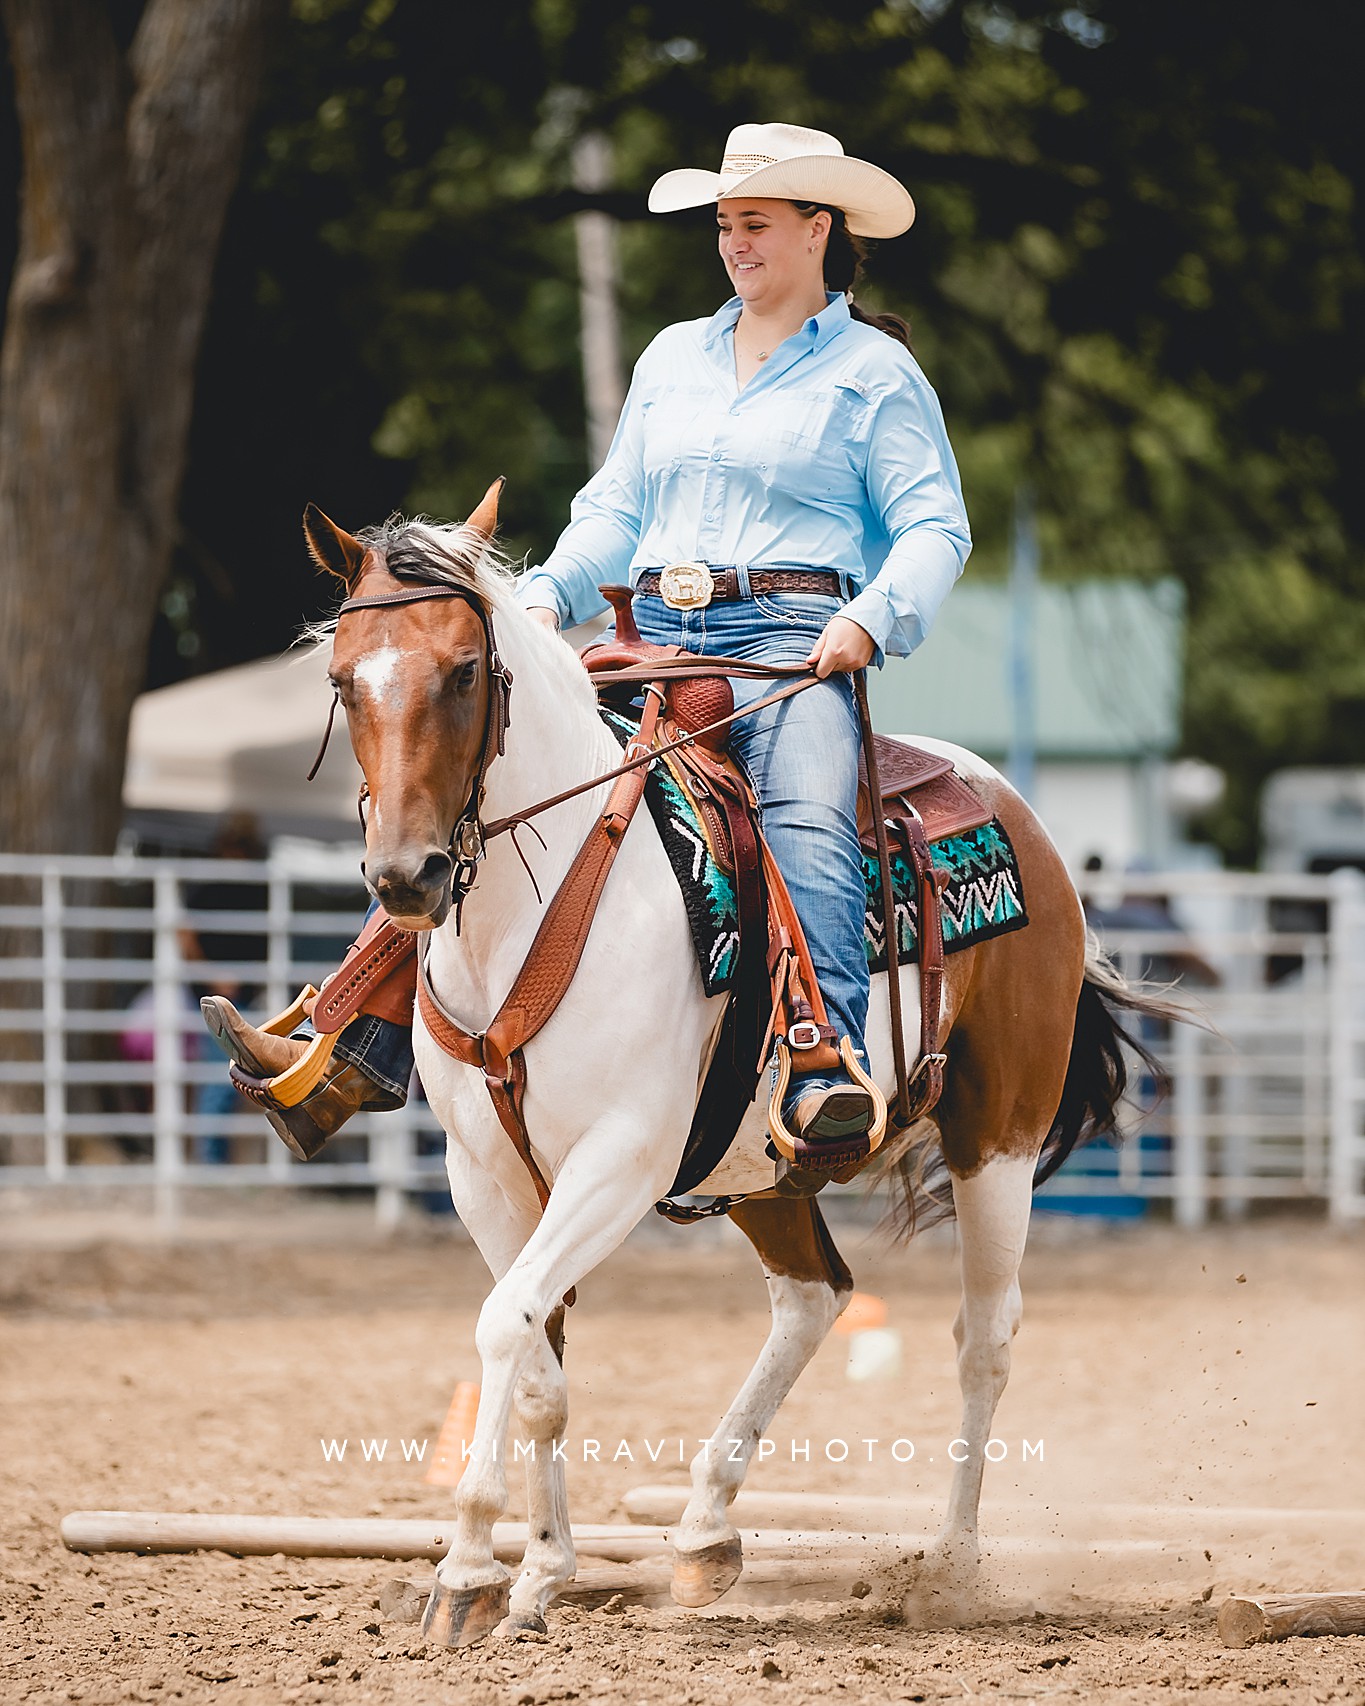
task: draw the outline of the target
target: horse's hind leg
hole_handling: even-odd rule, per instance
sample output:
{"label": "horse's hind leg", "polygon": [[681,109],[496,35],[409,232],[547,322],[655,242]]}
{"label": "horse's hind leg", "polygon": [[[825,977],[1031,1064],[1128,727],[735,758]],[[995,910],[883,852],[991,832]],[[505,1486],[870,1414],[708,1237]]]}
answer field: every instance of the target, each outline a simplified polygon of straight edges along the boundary
{"label": "horse's hind leg", "polygon": [[771,1329],[757,1362],[715,1433],[691,1465],[692,1494],[674,1537],[673,1599],[684,1606],[699,1607],[713,1602],[733,1585],[743,1569],[740,1537],[728,1518],[727,1507],[739,1489],[757,1445],[792,1385],[827,1335],[852,1290],[852,1277],[835,1247],[814,1199],[763,1198],[738,1204],[729,1214],[751,1241],[763,1262],[772,1313]]}
{"label": "horse's hind leg", "polygon": [[1018,1274],[1025,1246],[1031,1206],[1034,1159],[1033,1155],[992,1158],[970,1177],[952,1176],[952,1186],[961,1242],[962,1301],[954,1327],[963,1409],[958,1446],[961,1455],[954,1473],[947,1516],[934,1553],[935,1561],[957,1573],[972,1571],[979,1558],[978,1513],[985,1457],[995,1411],[1008,1379],[1012,1341],[1023,1315]]}
{"label": "horse's hind leg", "polygon": [[969,1585],[979,1556],[978,1511],[984,1466],[995,1411],[1008,1379],[1012,1340],[1022,1316],[1019,1272],[1028,1228],[1036,1162],[1062,1102],[1072,1051],[1085,956],[1084,918],[1074,888],[1058,855],[1027,806],[1001,784],[985,788],[1015,846],[1029,898],[1030,927],[971,948],[957,957],[949,979],[951,1021],[944,1095],[933,1115],[950,1172],[961,1248],[962,1302],[954,1329],[963,1405],[960,1441],[946,1520],[929,1560],[944,1569],[944,1586]]}

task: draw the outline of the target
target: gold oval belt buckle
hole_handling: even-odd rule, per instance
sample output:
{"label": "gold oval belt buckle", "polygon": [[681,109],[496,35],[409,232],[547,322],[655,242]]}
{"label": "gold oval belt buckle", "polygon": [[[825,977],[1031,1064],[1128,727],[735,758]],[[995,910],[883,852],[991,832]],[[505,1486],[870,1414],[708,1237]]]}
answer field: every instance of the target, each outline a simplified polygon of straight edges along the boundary
{"label": "gold oval belt buckle", "polygon": [[710,570],[704,563],[684,562],[663,567],[660,572],[659,590],[664,603],[673,609],[690,609],[704,607],[710,603],[714,592],[714,583]]}

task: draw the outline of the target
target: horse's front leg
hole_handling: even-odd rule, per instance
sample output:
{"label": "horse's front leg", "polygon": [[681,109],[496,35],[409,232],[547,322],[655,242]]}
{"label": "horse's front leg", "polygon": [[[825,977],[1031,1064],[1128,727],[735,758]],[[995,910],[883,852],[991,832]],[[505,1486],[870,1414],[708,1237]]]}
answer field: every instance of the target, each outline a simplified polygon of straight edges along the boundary
{"label": "horse's front leg", "polygon": [[526,1475],[529,1538],[520,1573],[510,1595],[510,1628],[546,1632],[545,1610],[574,1577],[576,1563],[568,1507],[565,1465],[554,1451],[564,1438],[568,1416],[567,1384],[563,1369],[564,1339],[564,1307],[558,1307],[546,1324],[544,1343],[537,1341],[514,1394],[516,1413],[527,1450]]}
{"label": "horse's front leg", "polygon": [[[516,1367],[501,1370],[501,1391],[489,1374],[500,1366],[487,1353],[486,1316],[502,1282],[537,1226],[540,1212],[528,1179],[502,1179],[454,1138],[447,1141],[447,1168],[454,1205],[496,1282],[480,1318],[476,1336],[484,1371],[474,1438],[455,1496],[456,1540],[437,1572],[437,1582],[423,1618],[423,1634],[431,1641],[454,1647],[482,1639],[508,1614],[510,1573],[492,1557],[491,1527],[508,1502],[502,1461],[509,1415],[518,1376]],[[545,1334],[555,1331],[563,1308],[554,1311],[539,1339],[547,1357],[558,1372],[558,1361]],[[441,1116],[449,1131],[459,1122],[445,1109]],[[534,1336],[528,1336],[530,1359],[534,1365]],[[427,1082],[437,1082],[438,1065]],[[568,1544],[567,1518],[563,1538]]]}
{"label": "horse's front leg", "polygon": [[[546,1323],[568,1290],[617,1247],[668,1187],[682,1143],[682,1131],[665,1144],[633,1108],[603,1117],[575,1144],[555,1176],[550,1202],[529,1241],[494,1287],[482,1309],[475,1337],[484,1377],[470,1457],[455,1494],[454,1542],[440,1566],[422,1626],[427,1641],[452,1646],[469,1644],[490,1632],[512,1610],[508,1571],[493,1558],[492,1525],[506,1508],[505,1437],[519,1387],[525,1395],[533,1428],[543,1428],[550,1441],[562,1430],[562,1373],[552,1377]],[[537,1538],[517,1593],[517,1617],[540,1616],[558,1584],[572,1573],[572,1549],[560,1468],[551,1461],[546,1481],[536,1481],[542,1508],[559,1512],[562,1521],[532,1529]],[[548,1525],[551,1540],[539,1538]]]}
{"label": "horse's front leg", "polygon": [[754,1452],[785,1397],[839,1315],[852,1290],[852,1276],[839,1255],[814,1199],[765,1198],[736,1205],[729,1214],[751,1240],[763,1263],[772,1313],[771,1330],[753,1369],[712,1438],[691,1464],[692,1494],[674,1536],[673,1599],[686,1607],[700,1607],[715,1601],[733,1585],[742,1572],[742,1544],[727,1509],[741,1485]]}

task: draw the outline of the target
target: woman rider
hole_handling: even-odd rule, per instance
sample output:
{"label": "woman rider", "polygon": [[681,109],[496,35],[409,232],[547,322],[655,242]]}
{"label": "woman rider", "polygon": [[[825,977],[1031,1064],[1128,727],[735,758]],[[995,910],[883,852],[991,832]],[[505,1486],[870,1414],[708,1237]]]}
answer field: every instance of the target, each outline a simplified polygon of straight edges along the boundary
{"label": "woman rider", "polygon": [[[852,301],[865,238],[896,237],[911,225],[915,206],[902,185],[875,166],[846,156],[834,136],[792,125],[746,125],[731,131],[720,172],[674,170],[654,184],[648,204],[655,213],[715,204],[722,261],[736,293],[712,318],[667,327],[640,357],[608,459],[575,499],[569,524],[546,562],[522,578],[518,600],[550,628],[582,623],[604,608],[598,585],[630,580],[641,637],[695,652],[812,666],[823,684],[733,725],[730,744],[755,785],[767,839],[801,918],[830,1022],[861,1056],[869,992],[863,933],[865,893],[855,820],[859,729],[850,675],[887,653],[909,653],[921,640],[968,557],[970,540],[956,467],[937,400],[910,352],[904,321],[866,316]],[[357,1107],[392,1105],[411,1059],[406,1036],[379,1036],[291,1115],[317,1129],[311,1151]],[[793,1078],[784,1118],[806,1139],[846,1137],[869,1128],[872,1101],[842,1068]],[[263,1038],[229,1009],[207,1017],[229,1051],[251,1073],[292,1045]],[[768,682],[733,680],[737,708],[771,690]]]}

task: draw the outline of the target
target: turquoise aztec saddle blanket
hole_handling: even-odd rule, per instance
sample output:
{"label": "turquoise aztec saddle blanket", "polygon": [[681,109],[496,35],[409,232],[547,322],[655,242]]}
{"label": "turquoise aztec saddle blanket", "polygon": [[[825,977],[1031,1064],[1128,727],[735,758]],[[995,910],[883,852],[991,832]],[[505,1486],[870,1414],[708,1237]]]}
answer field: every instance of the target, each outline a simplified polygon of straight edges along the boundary
{"label": "turquoise aztec saddle blanket", "polygon": [[[732,880],[712,857],[693,806],[662,762],[650,770],[644,794],[682,893],[707,995],[728,992],[738,948],[737,911]],[[945,952],[951,953],[1024,927],[1028,923],[1017,857],[1004,827],[994,818],[985,826],[933,843],[934,862],[951,873],[942,903]],[[892,852],[892,879],[900,963],[905,964],[918,959],[917,907],[913,869],[906,857]],[[878,871],[875,857],[863,852],[866,899],[864,946],[870,974],[886,970],[885,938],[880,915]],[[637,725],[617,712],[603,708],[602,718],[624,747]]]}

